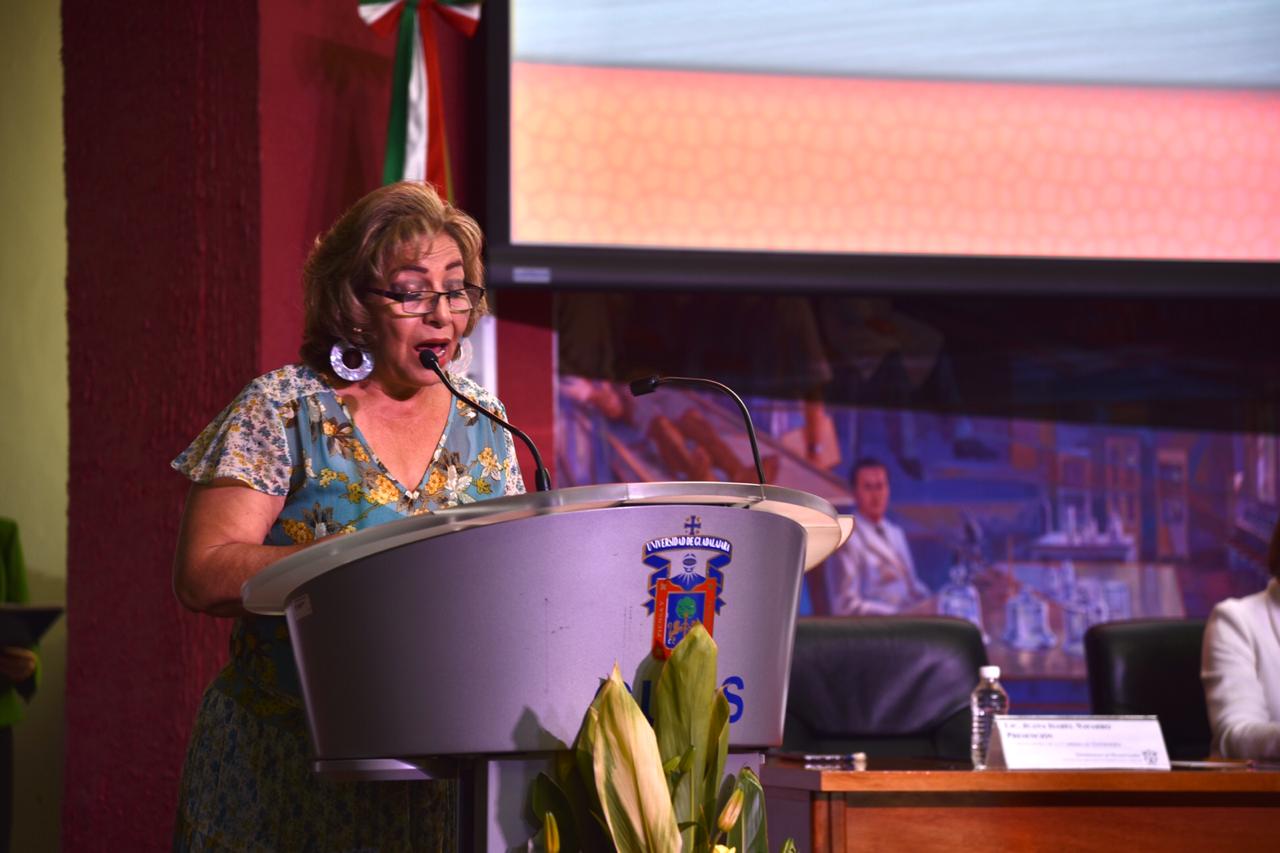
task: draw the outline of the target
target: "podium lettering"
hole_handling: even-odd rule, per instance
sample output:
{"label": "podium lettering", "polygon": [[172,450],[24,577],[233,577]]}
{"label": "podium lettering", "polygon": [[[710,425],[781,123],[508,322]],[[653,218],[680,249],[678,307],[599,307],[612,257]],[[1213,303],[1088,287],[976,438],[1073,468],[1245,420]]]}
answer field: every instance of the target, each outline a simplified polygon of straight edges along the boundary
{"label": "podium lettering", "polygon": [[741,696],[733,692],[732,687],[740,691],[745,690],[745,684],[743,678],[739,676],[729,676],[722,683],[726,699],[732,708],[729,720],[731,724],[741,719],[745,709],[744,701]]}

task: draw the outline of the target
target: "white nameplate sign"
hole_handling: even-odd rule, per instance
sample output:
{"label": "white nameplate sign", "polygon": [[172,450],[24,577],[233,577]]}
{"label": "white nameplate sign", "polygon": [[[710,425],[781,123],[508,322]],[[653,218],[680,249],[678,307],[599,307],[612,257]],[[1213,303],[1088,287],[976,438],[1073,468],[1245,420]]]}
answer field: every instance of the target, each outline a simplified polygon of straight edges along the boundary
{"label": "white nameplate sign", "polygon": [[988,760],[988,767],[1003,769],[1121,769],[1170,770],[1170,762],[1158,720],[1153,716],[1046,716],[1002,715],[995,718]]}

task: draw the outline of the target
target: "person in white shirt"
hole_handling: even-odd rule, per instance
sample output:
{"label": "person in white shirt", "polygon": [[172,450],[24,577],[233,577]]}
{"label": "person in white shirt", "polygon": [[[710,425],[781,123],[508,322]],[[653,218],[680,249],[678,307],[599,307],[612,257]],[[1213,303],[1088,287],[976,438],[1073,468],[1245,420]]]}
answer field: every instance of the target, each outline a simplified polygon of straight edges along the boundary
{"label": "person in white shirt", "polygon": [[1202,654],[1201,680],[1205,690],[1212,736],[1211,749],[1213,755],[1233,759],[1280,759],[1280,528],[1279,524],[1272,535],[1268,556],[1268,565],[1272,578],[1264,590],[1244,598],[1223,600],[1214,608],[1207,623]]}
{"label": "person in white shirt", "polygon": [[830,559],[827,569],[828,599],[832,615],[860,615],[897,613],[931,595],[931,591],[917,576],[909,545],[901,528],[885,517],[891,495],[887,468],[874,458],[864,458],[855,463],[851,477],[855,504],[855,528],[848,541]]}

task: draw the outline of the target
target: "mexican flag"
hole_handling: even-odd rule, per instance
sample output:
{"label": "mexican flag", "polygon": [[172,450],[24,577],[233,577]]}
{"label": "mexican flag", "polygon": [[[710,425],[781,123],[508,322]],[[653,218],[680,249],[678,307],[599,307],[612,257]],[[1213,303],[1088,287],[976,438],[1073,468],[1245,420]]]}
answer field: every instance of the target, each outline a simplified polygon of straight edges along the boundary
{"label": "mexican flag", "polygon": [[364,22],[381,35],[397,37],[383,179],[384,184],[404,180],[429,180],[447,199],[452,197],[434,18],[439,17],[468,36],[473,35],[479,23],[480,3],[455,0],[358,0],[358,11]]}

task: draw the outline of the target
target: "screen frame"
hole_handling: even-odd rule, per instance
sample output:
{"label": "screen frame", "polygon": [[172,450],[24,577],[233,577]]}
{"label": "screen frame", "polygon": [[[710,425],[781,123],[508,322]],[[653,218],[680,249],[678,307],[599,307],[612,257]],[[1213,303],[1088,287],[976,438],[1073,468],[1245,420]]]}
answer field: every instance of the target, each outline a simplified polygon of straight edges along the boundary
{"label": "screen frame", "polygon": [[485,3],[484,42],[486,69],[485,191],[486,279],[498,287],[529,289],[779,290],[799,292],[1004,294],[1009,295],[1159,295],[1237,297],[1280,296],[1280,262],[1173,259],[1128,259],[1067,257],[731,251],[511,243],[510,71],[510,0]]}

